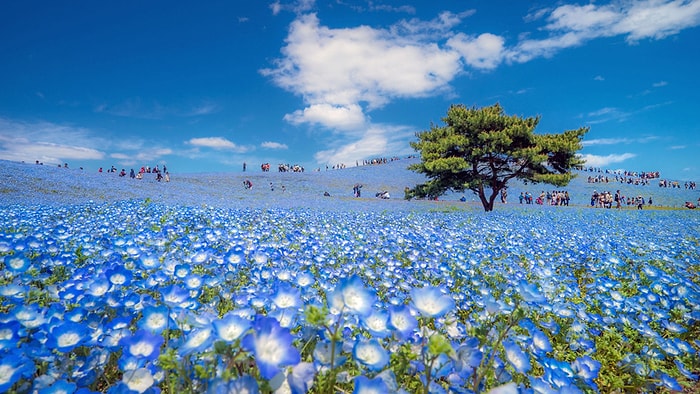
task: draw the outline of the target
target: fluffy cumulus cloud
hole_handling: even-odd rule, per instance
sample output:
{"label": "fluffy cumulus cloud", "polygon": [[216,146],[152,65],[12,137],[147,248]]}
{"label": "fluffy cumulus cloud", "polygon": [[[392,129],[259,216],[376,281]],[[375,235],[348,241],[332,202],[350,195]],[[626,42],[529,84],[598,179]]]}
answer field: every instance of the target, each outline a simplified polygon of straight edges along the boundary
{"label": "fluffy cumulus cloud", "polygon": [[351,157],[352,161],[379,153],[376,146],[365,147],[365,143],[390,139],[385,135],[381,135],[382,127],[374,127],[369,121],[367,112],[380,107],[397,98],[423,97],[448,90],[450,81],[461,71],[460,55],[456,51],[442,48],[434,41],[426,39],[456,23],[455,17],[444,14],[434,21],[433,32],[426,23],[398,24],[386,29],[376,29],[368,26],[340,29],[332,29],[321,25],[316,14],[305,14],[296,19],[290,27],[286,46],[282,49],[283,57],[277,60],[274,67],[260,71],[272,79],[279,86],[303,97],[306,107],[285,115],[285,120],[296,125],[309,124],[360,139],[349,142],[344,146],[318,153],[316,157],[318,161],[333,160],[345,155]]}
{"label": "fluffy cumulus cloud", "polygon": [[285,115],[284,120],[295,125],[309,125],[350,139],[344,145],[320,152],[315,157],[320,161],[352,156],[351,162],[379,152],[382,141],[388,141],[391,128],[373,126],[368,113],[395,100],[425,97],[452,92],[451,82],[461,74],[477,71],[489,71],[503,65],[526,62],[539,57],[549,57],[564,49],[582,45],[593,39],[620,36],[632,43],[645,39],[660,39],[700,24],[700,0],[651,0],[614,2],[607,4],[562,4],[554,8],[540,9],[523,17],[533,26],[530,32],[520,32],[515,41],[508,42],[512,32],[502,36],[497,32],[464,32],[462,24],[464,19],[474,14],[473,9],[458,13],[444,12],[431,20],[412,19],[399,21],[383,28],[366,25],[342,28],[331,28],[323,25],[317,15],[312,12],[315,2],[308,0],[295,3],[295,7],[272,3],[273,14],[287,9],[297,13],[296,19],[291,23],[285,45],[281,50],[281,57],[261,72],[280,87],[302,97],[305,106]]}
{"label": "fluffy cumulus cloud", "polygon": [[211,148],[219,150],[231,150],[239,153],[244,152],[248,150],[246,147],[240,146],[229,140],[225,138],[221,137],[203,137],[199,138],[192,138],[185,143],[196,147],[200,147]]}
{"label": "fluffy cumulus cloud", "polygon": [[462,33],[459,33],[447,41],[447,45],[452,48],[460,54],[469,66],[479,69],[492,69],[498,66],[502,62],[505,51],[505,38],[487,32],[475,37],[468,36]]}
{"label": "fluffy cumulus cloud", "polygon": [[285,115],[284,119],[293,124],[298,124],[307,123],[320,125],[331,129],[350,130],[355,130],[365,125],[365,116],[360,106],[356,104],[346,105],[335,105],[326,103],[312,104],[303,110],[298,110],[290,114]]}
{"label": "fluffy cumulus cloud", "polygon": [[104,145],[104,141],[94,137],[88,129],[56,124],[48,122],[26,122],[16,121],[0,118],[0,159],[15,161],[33,162],[37,160],[47,164],[61,164],[74,160],[99,160],[105,158],[105,153],[96,147]]}

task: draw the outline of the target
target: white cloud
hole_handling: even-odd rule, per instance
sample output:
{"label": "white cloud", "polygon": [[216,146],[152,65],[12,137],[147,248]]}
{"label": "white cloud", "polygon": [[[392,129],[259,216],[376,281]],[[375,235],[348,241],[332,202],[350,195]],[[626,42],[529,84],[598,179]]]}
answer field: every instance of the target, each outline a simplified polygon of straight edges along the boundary
{"label": "white cloud", "polygon": [[[263,74],[272,78],[279,86],[303,97],[309,108],[321,105],[325,108],[354,108],[350,111],[355,113],[360,104],[365,103],[369,109],[380,107],[392,99],[403,97],[423,97],[445,89],[447,85],[460,71],[459,54],[450,50],[442,49],[434,42],[411,41],[404,36],[397,35],[388,30],[375,29],[365,26],[343,29],[333,29],[320,25],[315,13],[299,17],[292,23],[286,45],[282,50],[284,57],[278,60],[275,68],[260,70]],[[302,110],[289,117],[290,120],[303,121]],[[329,118],[331,128],[335,123],[335,118]]]}
{"label": "white cloud", "polygon": [[581,155],[584,161],[586,166],[599,167],[606,167],[610,165],[610,164],[619,163],[635,157],[637,156],[632,153],[624,153],[622,154],[612,154],[604,156],[595,155],[589,154],[585,154]]}
{"label": "white cloud", "polygon": [[618,109],[613,107],[607,107],[594,111],[588,113],[588,116],[599,116],[612,114],[616,113],[620,113]]}
{"label": "white cloud", "polygon": [[618,2],[604,5],[591,4],[583,5],[562,5],[552,10],[546,9],[535,12],[530,20],[546,18],[547,22],[543,29],[546,37],[537,39],[525,39],[513,47],[508,54],[508,59],[515,62],[525,62],[541,56],[550,56],[562,49],[577,46],[596,38],[619,36],[625,36],[628,42],[633,43],[643,39],[661,39],[679,32],[684,29],[700,25],[700,2],[696,0],[646,0]]}
{"label": "white cloud", "polygon": [[277,15],[282,11],[288,11],[292,12],[297,13],[308,11],[313,8],[316,0],[294,0],[283,3],[278,0],[270,4],[269,8],[271,9],[273,15]]}
{"label": "white cloud", "polygon": [[447,45],[455,50],[464,58],[466,63],[474,68],[483,69],[492,69],[498,66],[502,61],[504,57],[504,38],[487,32],[476,37],[471,37],[460,33],[446,41]]}
{"label": "white cloud", "polygon": [[613,145],[625,143],[625,144],[630,142],[630,140],[626,138],[601,138],[599,139],[585,140],[581,142],[583,146],[606,145]]}
{"label": "white cloud", "polygon": [[204,137],[200,138],[192,138],[186,142],[187,144],[199,147],[204,147],[211,148],[219,150],[230,150],[235,151],[240,153],[244,152],[248,150],[246,147],[240,146],[229,140],[225,138],[221,137]]}
{"label": "white cloud", "polygon": [[365,124],[365,117],[360,106],[356,104],[344,106],[336,106],[329,104],[321,103],[323,104],[315,104],[308,107],[303,110],[298,110],[291,114],[284,115],[284,119],[293,124],[300,124],[304,123],[315,124],[334,129],[349,130],[357,129]]}
{"label": "white cloud", "polygon": [[26,122],[16,121],[0,118],[0,159],[15,161],[33,162],[37,160],[49,164],[60,164],[74,160],[97,160],[105,158],[105,153],[96,147],[106,146],[104,140],[94,137],[91,131],[83,128],[61,125],[43,121],[35,122]]}
{"label": "white cloud", "polygon": [[661,87],[667,86],[668,83],[665,81],[658,81],[660,82],[653,83],[653,85],[652,86],[656,88]]}
{"label": "white cloud", "polygon": [[282,143],[269,141],[268,141],[261,143],[261,147],[269,149],[285,150],[289,148],[287,145]]}
{"label": "white cloud", "polygon": [[608,145],[628,144],[635,143],[648,143],[659,139],[659,136],[642,136],[644,137],[632,138],[602,138],[582,141],[582,146]]}
{"label": "white cloud", "polygon": [[408,142],[414,135],[414,130],[402,126],[380,125],[375,124],[370,127],[359,140],[356,140],[345,143],[340,143],[331,149],[321,151],[315,154],[315,158],[317,162],[331,165],[340,164],[345,164],[349,165],[359,159],[379,157],[389,154],[402,154],[412,152]]}
{"label": "white cloud", "polygon": [[611,33],[628,34],[627,41],[636,41],[647,38],[660,39],[677,33],[683,29],[697,26],[700,22],[700,2],[693,0],[663,0],[647,0],[629,2],[629,8],[620,10],[621,20],[611,29]]}
{"label": "white cloud", "polygon": [[565,31],[588,32],[601,29],[608,29],[620,20],[620,14],[611,6],[597,6],[593,4],[588,4],[583,6],[575,5],[562,5],[553,10],[549,15],[548,19],[549,23],[545,28],[549,30],[558,31]]}

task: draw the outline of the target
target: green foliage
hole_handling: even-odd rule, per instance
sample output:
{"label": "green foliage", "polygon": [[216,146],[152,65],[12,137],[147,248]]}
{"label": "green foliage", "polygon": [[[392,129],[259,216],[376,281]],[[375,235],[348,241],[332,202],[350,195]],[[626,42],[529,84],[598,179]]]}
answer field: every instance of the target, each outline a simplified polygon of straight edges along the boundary
{"label": "green foliage", "polygon": [[[411,146],[421,153],[421,163],[410,166],[411,170],[424,174],[430,179],[427,183],[418,185],[406,192],[406,198],[434,198],[450,190],[461,192],[469,190],[478,195],[486,211],[491,211],[495,200],[501,190],[506,188],[508,181],[515,178],[535,183],[542,182],[564,187],[574,177],[569,170],[583,163],[576,153],[582,148],[581,141],[588,128],[581,128],[557,134],[535,134],[534,130],[539,122],[539,117],[524,118],[517,116],[507,116],[499,103],[491,106],[478,109],[457,105],[451,105],[444,120],[445,126],[431,125],[430,130],[417,133],[418,141],[411,142]],[[491,189],[491,194],[487,197],[485,189]]]}
{"label": "green foliage", "polygon": [[410,373],[411,363],[412,361],[416,361],[418,357],[413,351],[410,344],[404,343],[394,352],[392,352],[390,362],[390,369],[395,372],[398,385],[405,388],[410,392],[418,392],[424,388],[419,376],[414,373]]}
{"label": "green foliage", "polygon": [[76,248],[74,255],[75,253],[75,259],[74,263],[77,267],[81,267],[85,265],[89,257],[89,256],[84,253],[82,245],[81,245]]}

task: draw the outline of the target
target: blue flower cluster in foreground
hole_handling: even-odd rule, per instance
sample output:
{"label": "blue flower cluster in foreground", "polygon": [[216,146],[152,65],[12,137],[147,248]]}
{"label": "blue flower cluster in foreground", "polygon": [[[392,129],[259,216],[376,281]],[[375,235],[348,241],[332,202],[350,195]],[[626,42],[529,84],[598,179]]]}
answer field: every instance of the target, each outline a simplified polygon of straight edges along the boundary
{"label": "blue flower cluster in foreground", "polygon": [[622,212],[581,208],[555,210],[511,209],[485,214],[479,211],[311,209],[243,209],[165,204],[136,200],[70,205],[5,205],[0,207],[0,391],[52,393],[281,392],[566,393],[638,390],[680,390],[698,385],[700,330],[700,217],[689,211]]}

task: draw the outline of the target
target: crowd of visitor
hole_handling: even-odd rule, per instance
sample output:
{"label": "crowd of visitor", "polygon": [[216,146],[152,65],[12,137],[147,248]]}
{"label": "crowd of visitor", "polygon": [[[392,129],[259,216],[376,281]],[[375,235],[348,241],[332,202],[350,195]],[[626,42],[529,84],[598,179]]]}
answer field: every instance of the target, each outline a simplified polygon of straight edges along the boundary
{"label": "crowd of visitor", "polygon": [[[154,174],[156,181],[161,182],[161,181],[170,182],[170,175],[167,169],[167,166],[163,166],[162,171],[157,164],[155,167],[146,166],[142,166],[137,174],[133,168],[129,171],[128,177],[132,179],[142,180],[148,174]],[[112,166],[105,171],[104,172],[103,167],[99,167],[98,173],[118,173],[118,177],[127,177],[127,172],[123,167],[119,172],[115,166]]]}
{"label": "crowd of visitor", "polygon": [[[661,179],[660,172],[656,171],[648,172],[635,172],[618,170],[614,171],[591,167],[583,167],[578,169],[585,172],[593,172],[597,175],[590,175],[586,178],[588,183],[616,183],[632,185],[650,185],[652,180],[658,179],[658,186],[665,188],[676,188],[681,189],[681,182],[667,179]],[[685,181],[683,187],[687,190],[694,190],[696,186],[695,182],[689,181]]]}
{"label": "crowd of visitor", "polygon": [[[292,165],[288,164],[280,163],[278,166],[278,172],[303,172],[305,171],[304,167],[297,164]],[[269,172],[271,167],[269,163],[262,163],[261,166],[261,172]],[[244,161],[243,166],[243,170],[245,173],[247,165]]]}
{"label": "crowd of visitor", "polygon": [[595,189],[591,195],[590,204],[593,207],[611,209],[614,203],[616,208],[620,208],[623,206],[635,206],[641,210],[644,205],[653,205],[653,200],[651,196],[647,201],[641,195],[629,197],[622,194],[620,190],[617,190],[614,194],[609,191],[597,192]]}
{"label": "crowd of visitor", "polygon": [[[570,200],[570,195],[568,191],[554,190],[556,191],[542,191],[534,201],[535,204],[540,205],[565,206],[569,206]],[[533,195],[529,192],[521,192],[519,199],[520,204],[533,204]]]}

